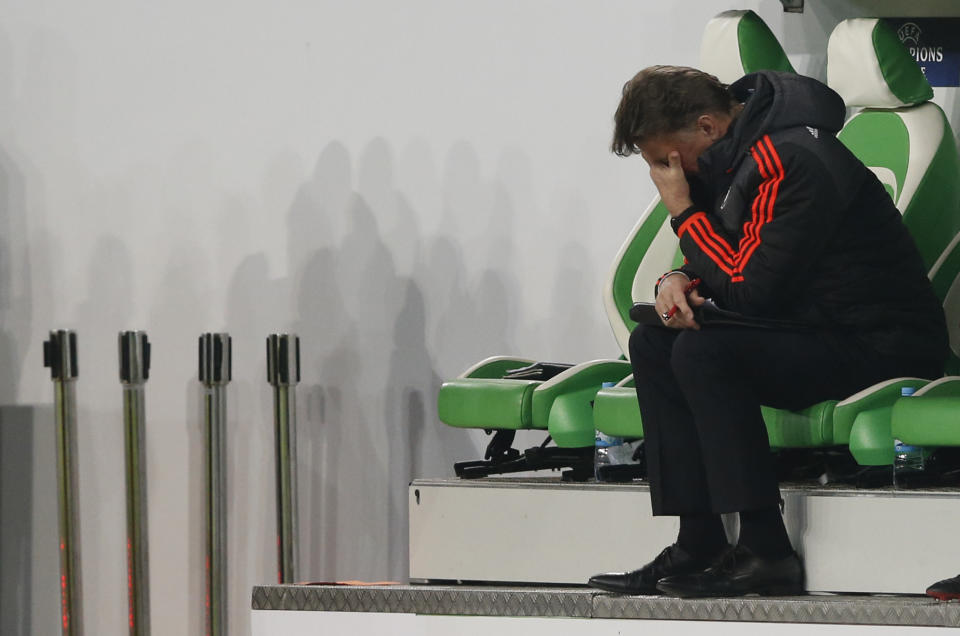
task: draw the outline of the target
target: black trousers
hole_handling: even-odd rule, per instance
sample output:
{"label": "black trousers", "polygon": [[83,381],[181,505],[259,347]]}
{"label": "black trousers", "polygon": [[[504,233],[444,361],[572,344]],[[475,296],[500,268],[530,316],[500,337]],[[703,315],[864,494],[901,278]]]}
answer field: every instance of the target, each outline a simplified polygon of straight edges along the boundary
{"label": "black trousers", "polygon": [[653,514],[666,515],[733,512],[773,507],[779,503],[779,490],[760,405],[796,410],[830,399],[842,400],[877,382],[900,376],[937,377],[937,365],[881,356],[856,339],[835,333],[768,330],[732,327],[706,327],[698,331],[641,325],[632,332],[630,353],[644,429]]}

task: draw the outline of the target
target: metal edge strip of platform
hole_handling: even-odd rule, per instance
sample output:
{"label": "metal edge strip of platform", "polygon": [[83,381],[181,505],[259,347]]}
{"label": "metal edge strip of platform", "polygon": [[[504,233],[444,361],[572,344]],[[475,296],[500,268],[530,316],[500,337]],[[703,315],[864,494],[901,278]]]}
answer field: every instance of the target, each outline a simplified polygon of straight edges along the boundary
{"label": "metal edge strip of platform", "polygon": [[960,627],[960,603],[944,603],[927,597],[859,596],[813,596],[782,598],[741,598],[684,600],[661,597],[635,597],[604,594],[591,589],[519,588],[414,585],[380,586],[298,586],[265,585],[253,587],[252,609],[345,612],[370,612],[511,617],[550,617],[802,623],[940,627]]}
{"label": "metal edge strip of platform", "polygon": [[[547,490],[612,490],[649,491],[649,484],[644,481],[636,481],[625,483],[611,483],[591,481],[583,482],[564,482],[557,478],[493,478],[471,479],[447,478],[449,479],[416,479],[411,482],[411,487],[485,488]],[[819,496],[856,497],[884,496],[889,497],[937,497],[960,498],[960,487],[942,487],[932,488],[898,489],[892,487],[874,488],[858,488],[845,485],[821,485],[814,483],[787,482],[779,484],[782,494],[799,494]]]}
{"label": "metal edge strip of platform", "polygon": [[447,615],[573,617],[591,617],[593,613],[593,590],[565,590],[534,588],[514,588],[415,585],[379,586],[322,586],[254,586],[252,609],[405,613]]}

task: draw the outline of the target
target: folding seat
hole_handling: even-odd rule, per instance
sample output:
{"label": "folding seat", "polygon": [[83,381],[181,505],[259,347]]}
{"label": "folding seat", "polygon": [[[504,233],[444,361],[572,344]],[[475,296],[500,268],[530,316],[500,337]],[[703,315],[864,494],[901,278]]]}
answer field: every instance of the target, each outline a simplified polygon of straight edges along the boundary
{"label": "folding seat", "polygon": [[[901,397],[899,390],[883,395],[883,400],[878,400],[879,406],[865,415],[858,415],[852,426],[850,446],[858,461],[863,465],[886,466],[892,464],[894,457],[893,446],[895,437],[908,445],[919,446],[932,450],[942,447],[960,447],[960,376],[950,375],[927,384],[911,383],[917,389],[910,397]],[[960,366],[960,250],[960,235],[958,233],[934,267],[931,276],[935,291],[943,300],[949,330],[951,351],[946,372],[955,374]]]}
{"label": "folding seat", "polygon": [[[960,264],[960,169],[953,131],[941,108],[930,101],[934,92],[910,54],[883,20],[862,18],[842,21],[832,33],[828,46],[828,84],[842,95],[848,107],[864,107],[846,122],[838,136],[878,177],[895,201],[928,269],[935,293],[943,301],[950,332],[951,349],[945,371],[949,373],[958,370],[960,343],[960,304],[956,290]],[[837,404],[833,412],[832,440],[818,439],[819,445],[848,443],[852,456],[862,465],[889,465],[893,458],[893,437],[891,433],[891,412],[904,386],[920,389],[928,382],[913,378],[898,378],[873,386]]]}
{"label": "folding seat", "polygon": [[[878,463],[889,464],[892,460],[892,445],[887,443],[892,438],[900,439],[906,444],[930,448],[960,446],[960,375],[951,375],[932,382],[915,392],[912,396],[896,399],[891,409],[891,431],[889,436],[876,435],[879,439],[872,444],[864,444],[865,447],[879,447],[890,450],[889,456],[877,456]],[[948,365],[948,373],[956,374],[960,365],[957,355],[960,350],[960,279],[956,272],[960,269],[960,233],[947,249],[947,257],[939,259],[932,278],[935,290],[943,299],[950,333],[951,359]]]}
{"label": "folding seat", "polygon": [[[482,429],[495,432],[483,460],[462,462],[455,466],[458,476],[475,477],[498,473],[570,467],[573,479],[592,476],[594,433],[593,402],[602,383],[629,380],[630,364],[622,360],[595,360],[561,370],[552,366],[539,375],[535,372],[513,374],[507,372],[534,364],[530,359],[499,356],[481,361],[453,380],[443,384],[438,397],[438,414],[442,422],[455,427]],[[659,275],[673,266],[678,260],[678,243],[669,226],[667,213],[657,197],[643,214],[619,252],[603,292],[605,308],[620,349],[626,356],[630,332],[635,324],[629,319],[629,310],[635,300],[652,300],[652,290]],[[764,68],[792,70],[785,54],[766,24],[753,11],[731,11],[719,15],[707,25],[702,48],[706,69],[718,73],[723,81],[733,81],[745,73]],[[526,429],[546,430],[555,447],[541,446],[521,453],[511,447],[516,431]]]}

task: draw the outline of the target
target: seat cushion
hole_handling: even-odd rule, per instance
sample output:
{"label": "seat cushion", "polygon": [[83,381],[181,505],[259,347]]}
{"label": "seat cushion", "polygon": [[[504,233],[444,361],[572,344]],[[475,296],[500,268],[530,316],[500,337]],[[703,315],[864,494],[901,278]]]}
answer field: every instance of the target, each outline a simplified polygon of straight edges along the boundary
{"label": "seat cushion", "polygon": [[926,446],[960,446],[960,377],[953,376],[940,379],[919,390],[912,396],[899,399],[893,406],[892,421],[892,435],[911,445]]}
{"label": "seat cushion", "polygon": [[919,446],[960,446],[960,397],[929,397],[921,399],[906,398],[899,401],[894,407],[893,418],[896,435],[906,443]]}
{"label": "seat cushion", "polygon": [[[768,432],[771,448],[802,448],[821,447],[833,445],[833,433],[832,414],[836,401],[826,401],[800,411],[791,411],[762,407],[762,411]],[[604,388],[597,394],[594,407],[594,424],[597,430],[611,436],[627,438],[643,438],[642,420],[634,388],[624,387]]]}
{"label": "seat cushion", "polygon": [[441,387],[438,398],[438,415],[440,420],[453,427],[487,429],[510,429],[514,430],[534,428],[532,414],[532,397],[534,390],[542,382],[530,380],[485,379],[481,378],[461,378],[444,383]]}
{"label": "seat cushion", "polygon": [[837,402],[832,400],[819,403],[799,411],[791,411],[763,406],[762,411],[767,430],[771,448],[814,448],[834,445],[833,426],[833,410]]}
{"label": "seat cushion", "polygon": [[608,387],[600,390],[595,398],[594,409],[594,425],[596,429],[607,435],[624,438],[642,438],[644,434],[636,391],[633,387]]}

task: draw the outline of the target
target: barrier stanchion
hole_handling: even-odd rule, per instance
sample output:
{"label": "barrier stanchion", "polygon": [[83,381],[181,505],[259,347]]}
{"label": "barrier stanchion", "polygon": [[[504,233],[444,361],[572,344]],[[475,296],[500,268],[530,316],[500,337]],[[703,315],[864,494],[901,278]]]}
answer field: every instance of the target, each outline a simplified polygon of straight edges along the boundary
{"label": "barrier stanchion", "polygon": [[297,579],[298,555],[297,472],[295,387],[300,378],[299,337],[292,334],[272,334],[267,339],[267,378],[273,388],[275,430],[277,513],[278,581],[282,584],[294,583]]}
{"label": "barrier stanchion", "polygon": [[128,588],[128,626],[130,636],[148,636],[150,632],[148,535],[145,437],[145,410],[144,385],[149,376],[150,358],[150,344],[144,331],[124,331],[118,335],[119,372],[123,396],[125,459]]}
{"label": "barrier stanchion", "polygon": [[227,636],[227,533],[226,504],[227,500],[226,483],[226,386],[231,378],[231,337],[224,333],[206,333],[199,337],[199,379],[204,388],[206,512],[206,616],[205,633],[209,636]]}
{"label": "barrier stanchion", "polygon": [[63,636],[80,636],[82,632],[82,607],[77,480],[77,436],[76,379],[78,374],[76,333],[71,330],[50,331],[50,339],[43,344],[44,366],[50,368],[55,391],[58,504],[60,582],[61,602],[60,607],[61,629]]}

